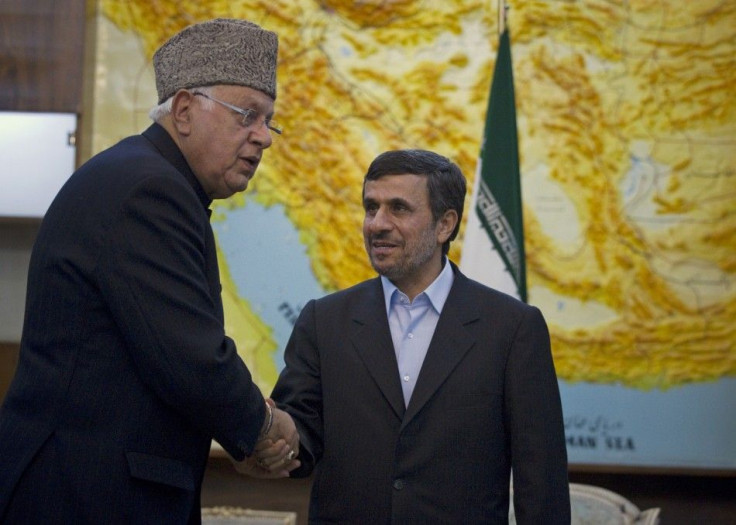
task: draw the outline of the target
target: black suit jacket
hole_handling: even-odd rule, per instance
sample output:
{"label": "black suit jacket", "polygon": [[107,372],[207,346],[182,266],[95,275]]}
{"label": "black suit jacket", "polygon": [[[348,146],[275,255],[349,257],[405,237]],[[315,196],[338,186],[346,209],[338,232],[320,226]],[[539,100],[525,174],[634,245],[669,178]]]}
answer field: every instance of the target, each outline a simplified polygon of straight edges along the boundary
{"label": "black suit jacket", "polygon": [[230,339],[225,336],[215,244],[207,208],[210,203],[173,140],[163,128],[154,124],[142,135],[130,137],[90,160],[69,179],[47,212],[34,245],[29,271],[26,310],[18,368],[0,413],[0,518],[7,511],[6,520],[22,518],[24,523],[183,523],[200,521],[199,492],[212,437],[238,459],[251,450],[264,419],[264,401]]}
{"label": "black suit jacket", "polygon": [[570,523],[566,452],[561,406],[546,325],[539,310],[466,278],[454,265],[455,281],[440,317],[408,407],[405,408],[380,280],[374,279],[307,304],[301,313],[285,352],[286,365],[271,396],[295,417],[302,439],[300,458],[304,464],[294,475],[307,475],[315,468],[309,520],[316,523],[464,523],[508,523],[510,471],[513,467],[514,501],[518,523]]}

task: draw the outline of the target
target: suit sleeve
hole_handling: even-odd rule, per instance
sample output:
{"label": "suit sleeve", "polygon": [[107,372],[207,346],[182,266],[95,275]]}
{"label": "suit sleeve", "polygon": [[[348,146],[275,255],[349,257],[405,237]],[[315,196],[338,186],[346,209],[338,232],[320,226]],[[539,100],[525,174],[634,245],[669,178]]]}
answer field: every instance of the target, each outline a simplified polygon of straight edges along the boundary
{"label": "suit sleeve", "polygon": [[117,325],[130,350],[130,356],[142,380],[163,402],[172,407],[203,433],[215,437],[236,460],[251,452],[265,416],[264,401],[247,368],[238,355],[233,341],[225,336],[219,297],[213,297],[212,285],[207,278],[207,250],[214,252],[214,238],[205,212],[197,197],[185,183],[172,182],[172,178],[151,176],[136,185],[117,211],[111,214],[114,223],[103,229],[106,237],[97,267],[98,281]]}
{"label": "suit sleeve", "polygon": [[285,365],[271,395],[278,406],[288,412],[294,420],[300,435],[300,449],[299,458],[302,465],[291,473],[291,477],[304,477],[310,474],[321,457],[323,449],[322,387],[320,376],[321,372],[315,318],[316,303],[311,299],[301,312],[285,349]]}
{"label": "suit sleeve", "polygon": [[513,338],[507,364],[505,389],[506,395],[505,408],[511,446],[515,512],[518,523],[570,524],[570,510],[566,447],[559,389],[552,359],[548,329],[540,311],[532,307],[526,308]]}

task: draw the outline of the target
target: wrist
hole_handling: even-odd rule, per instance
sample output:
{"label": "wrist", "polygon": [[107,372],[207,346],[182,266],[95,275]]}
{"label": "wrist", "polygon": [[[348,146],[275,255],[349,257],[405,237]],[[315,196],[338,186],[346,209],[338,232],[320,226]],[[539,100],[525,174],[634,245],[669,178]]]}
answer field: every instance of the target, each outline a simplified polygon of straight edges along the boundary
{"label": "wrist", "polygon": [[273,406],[268,402],[271,400],[266,400],[265,407],[266,405],[266,413],[263,425],[259,434],[259,439],[265,438],[271,430],[273,423],[274,417]]}

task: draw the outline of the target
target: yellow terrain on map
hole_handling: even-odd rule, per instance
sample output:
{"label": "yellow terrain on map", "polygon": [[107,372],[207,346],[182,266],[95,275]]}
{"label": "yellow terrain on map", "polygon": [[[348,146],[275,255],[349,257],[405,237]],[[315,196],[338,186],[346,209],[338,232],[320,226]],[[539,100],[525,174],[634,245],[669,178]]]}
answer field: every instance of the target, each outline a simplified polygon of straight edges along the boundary
{"label": "yellow terrain on map", "polygon": [[[736,48],[736,1],[514,1],[509,16],[515,79],[524,207],[529,301],[542,309],[550,326],[556,367],[560,379],[660,388],[736,375]],[[153,51],[171,35],[191,23],[219,16],[250,19],[279,34],[277,119],[286,131],[273,145],[248,192],[263,205],[280,204],[299,232],[319,282],[326,292],[344,288],[375,274],[366,261],[361,234],[361,179],[374,155],[390,148],[418,147],[438,151],[456,160],[472,184],[480,144],[498,36],[497,1],[381,1],[247,0],[241,1],[99,0],[100,25],[111,24],[119,41],[97,41],[95,150],[105,147],[127,134],[113,116],[120,79],[113,80],[115,65],[134,59],[141,64],[140,82]],[[268,329],[234,291],[226,263],[221,258],[228,329],[265,392],[278,373],[270,358],[276,345]],[[139,113],[156,103],[151,79],[150,93],[131,103]],[[242,206],[243,194],[217,206]],[[461,237],[449,255],[456,261],[461,257]]]}

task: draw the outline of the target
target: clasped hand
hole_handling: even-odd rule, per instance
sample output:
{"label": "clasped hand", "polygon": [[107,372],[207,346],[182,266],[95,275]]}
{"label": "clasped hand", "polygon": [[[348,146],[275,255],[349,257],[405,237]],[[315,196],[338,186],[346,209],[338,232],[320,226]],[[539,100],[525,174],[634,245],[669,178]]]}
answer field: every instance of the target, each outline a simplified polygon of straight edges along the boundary
{"label": "clasped hand", "polygon": [[272,407],[273,415],[273,421],[270,428],[265,436],[261,437],[255,446],[253,455],[240,462],[233,461],[236,470],[240,473],[259,478],[279,478],[288,477],[290,472],[299,467],[301,463],[297,458],[299,453],[299,437],[294,423],[290,415],[284,411],[277,408],[271,398],[265,401]]}

